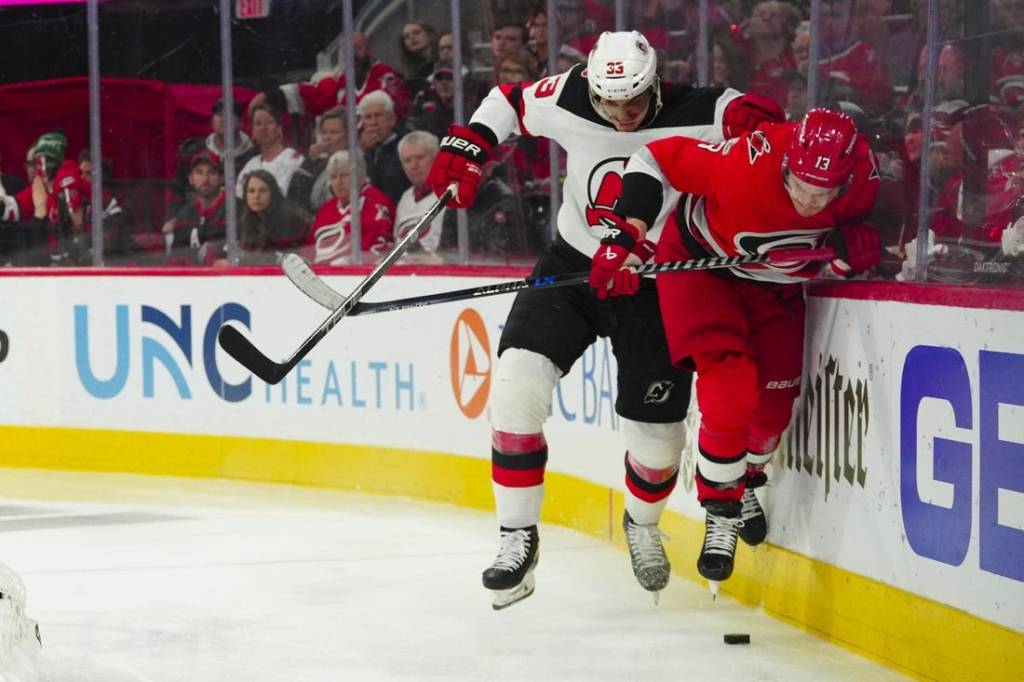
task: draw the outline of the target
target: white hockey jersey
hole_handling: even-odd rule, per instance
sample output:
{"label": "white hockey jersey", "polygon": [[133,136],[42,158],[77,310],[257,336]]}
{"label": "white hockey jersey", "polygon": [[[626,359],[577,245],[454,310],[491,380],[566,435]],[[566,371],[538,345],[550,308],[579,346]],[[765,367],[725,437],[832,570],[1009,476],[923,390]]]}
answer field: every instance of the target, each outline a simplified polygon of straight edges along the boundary
{"label": "white hockey jersey", "polygon": [[[567,152],[567,172],[563,190],[563,201],[557,217],[558,232],[567,243],[588,257],[592,257],[603,236],[622,190],[622,175],[629,156],[648,142],[670,136],[683,135],[713,142],[722,142],[722,118],[727,104],[742,94],[737,91],[666,86],[662,87],[662,107],[653,120],[635,132],[619,132],[598,114],[591,102],[584,67],[580,64],[561,74],[545,78],[535,83],[510,84],[494,87],[473,115],[470,124],[482,124],[491,130],[500,143],[513,133],[553,139]],[[680,196],[664,196],[661,212],[647,238],[656,242],[667,218],[675,207]]]}
{"label": "white hockey jersey", "polygon": [[[396,242],[400,240],[426,215],[436,202],[437,198],[433,193],[428,191],[423,194],[420,199],[416,199],[416,187],[409,187],[402,195],[397,206],[394,227],[394,238]],[[442,210],[421,233],[416,243],[427,253],[435,253],[440,245],[445,209]]]}

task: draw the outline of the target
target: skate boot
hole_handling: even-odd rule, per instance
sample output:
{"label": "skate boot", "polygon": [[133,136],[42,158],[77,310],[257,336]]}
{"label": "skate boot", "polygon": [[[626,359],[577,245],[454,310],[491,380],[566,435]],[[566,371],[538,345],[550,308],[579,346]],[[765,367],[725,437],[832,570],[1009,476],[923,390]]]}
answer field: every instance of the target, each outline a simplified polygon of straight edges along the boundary
{"label": "skate boot", "polygon": [[492,606],[497,611],[524,599],[533,593],[535,586],[533,572],[539,557],[538,549],[539,541],[537,525],[521,529],[512,529],[501,526],[500,547],[499,552],[492,565],[482,573],[483,586],[493,592]]}
{"label": "skate boot", "polygon": [[733,571],[737,537],[743,525],[741,514],[742,504],[738,501],[708,500],[702,503],[706,511],[706,531],[701,553],[697,561],[698,572],[708,581],[713,597],[717,596],[718,584],[730,577]]}
{"label": "skate boot", "polygon": [[768,532],[766,515],[755,494],[755,489],[765,486],[767,482],[767,476],[761,467],[752,466],[747,468],[746,479],[746,488],[741,501],[742,505],[741,516],[743,523],[739,533],[742,540],[749,546],[756,546],[764,541]]}
{"label": "skate boot", "polygon": [[660,538],[668,538],[655,524],[643,525],[635,523],[628,512],[624,512],[623,525],[634,573],[639,583],[644,589],[653,593],[654,603],[658,603],[660,591],[666,587],[670,576],[670,564],[666,555]]}

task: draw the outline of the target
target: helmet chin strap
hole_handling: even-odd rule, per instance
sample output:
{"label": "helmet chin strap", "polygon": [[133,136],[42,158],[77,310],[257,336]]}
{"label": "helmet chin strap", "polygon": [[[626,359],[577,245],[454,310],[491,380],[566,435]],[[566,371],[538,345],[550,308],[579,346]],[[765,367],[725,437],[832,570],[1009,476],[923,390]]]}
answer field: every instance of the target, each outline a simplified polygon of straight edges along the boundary
{"label": "helmet chin strap", "polygon": [[[656,76],[648,92],[652,93],[646,111],[641,123],[637,129],[642,129],[651,123],[660,111],[662,107],[662,103],[660,83],[660,78]],[[616,121],[606,113],[600,102],[600,98],[593,90],[588,88],[590,96],[590,101],[595,111],[601,118],[614,125]]]}

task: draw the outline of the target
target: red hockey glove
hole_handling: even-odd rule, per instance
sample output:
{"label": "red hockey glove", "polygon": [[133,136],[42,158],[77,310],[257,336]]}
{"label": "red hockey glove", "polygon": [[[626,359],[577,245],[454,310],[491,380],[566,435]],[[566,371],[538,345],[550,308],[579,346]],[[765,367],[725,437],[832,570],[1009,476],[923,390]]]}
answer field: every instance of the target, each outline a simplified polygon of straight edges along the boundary
{"label": "red hockey glove", "polygon": [[427,184],[440,197],[452,182],[458,184],[457,197],[446,204],[451,208],[466,208],[473,204],[477,190],[483,176],[483,167],[491,153],[491,145],[479,134],[469,127],[452,125],[443,139],[428,175]]}
{"label": "red hockey glove", "polygon": [[[639,241],[631,251],[631,256],[639,260],[639,264],[643,264],[648,262],[654,257],[656,250],[656,244],[650,240],[644,239]],[[626,263],[631,264],[632,258],[629,258]]]}
{"label": "red hockey glove", "polygon": [[760,123],[781,123],[785,121],[785,115],[779,104],[769,97],[754,93],[747,93],[730,101],[724,110],[722,122],[723,136],[727,140],[754,130]]}
{"label": "red hockey glove", "polygon": [[838,257],[830,261],[831,268],[837,275],[848,277],[864,272],[872,268],[880,262],[881,252],[880,238],[877,229],[870,225],[864,224],[856,224],[837,227],[826,237],[825,245],[835,250]]}
{"label": "red hockey glove", "polygon": [[599,247],[593,256],[589,282],[599,300],[604,300],[608,296],[627,295],[635,293],[639,287],[639,277],[633,270],[623,269],[626,260],[637,245],[639,232],[637,228],[616,216],[611,216],[614,226],[607,229]]}

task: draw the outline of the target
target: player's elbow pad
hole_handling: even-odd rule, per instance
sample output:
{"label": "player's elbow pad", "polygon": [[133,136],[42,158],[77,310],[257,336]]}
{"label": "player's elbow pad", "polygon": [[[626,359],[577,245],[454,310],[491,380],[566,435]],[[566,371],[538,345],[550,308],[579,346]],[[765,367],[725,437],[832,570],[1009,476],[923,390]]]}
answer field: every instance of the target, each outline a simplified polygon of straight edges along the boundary
{"label": "player's elbow pad", "polygon": [[623,178],[623,190],[614,212],[624,218],[637,218],[644,221],[649,227],[653,226],[661,209],[663,200],[663,188],[661,183],[653,177],[645,173],[639,172],[627,172]]}

